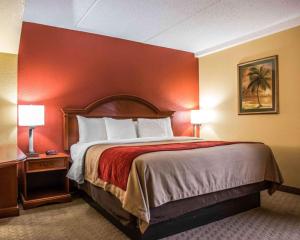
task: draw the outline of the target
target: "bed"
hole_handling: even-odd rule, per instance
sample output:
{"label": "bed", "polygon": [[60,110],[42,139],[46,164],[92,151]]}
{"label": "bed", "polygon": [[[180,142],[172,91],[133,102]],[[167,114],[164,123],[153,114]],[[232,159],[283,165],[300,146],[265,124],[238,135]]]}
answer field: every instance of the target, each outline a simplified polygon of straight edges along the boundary
{"label": "bed", "polygon": [[100,99],[83,108],[62,108],[64,119],[64,146],[67,151],[71,150],[73,164],[68,175],[69,178],[76,181],[86,200],[103,214],[110,221],[132,239],[157,239],[236,214],[260,206],[260,191],[268,189],[271,194],[282,181],[281,175],[270,148],[262,143],[240,142],[204,141],[189,137],[175,137],[171,136],[89,142],[85,143],[78,143],[79,136],[76,115],[91,118],[134,119],[161,119],[172,118],[174,111],[162,111],[148,101],[134,96],[124,95],[119,95]]}

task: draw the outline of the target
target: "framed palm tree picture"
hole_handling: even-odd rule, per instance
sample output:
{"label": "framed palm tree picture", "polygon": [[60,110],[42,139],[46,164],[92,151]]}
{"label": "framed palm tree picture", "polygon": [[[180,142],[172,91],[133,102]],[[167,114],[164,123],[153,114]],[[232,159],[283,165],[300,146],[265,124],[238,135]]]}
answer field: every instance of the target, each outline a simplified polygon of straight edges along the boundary
{"label": "framed palm tree picture", "polygon": [[239,64],[238,67],[239,91],[239,114],[254,114],[275,113],[279,113],[278,105],[278,56],[273,56],[261,59],[253,61]]}

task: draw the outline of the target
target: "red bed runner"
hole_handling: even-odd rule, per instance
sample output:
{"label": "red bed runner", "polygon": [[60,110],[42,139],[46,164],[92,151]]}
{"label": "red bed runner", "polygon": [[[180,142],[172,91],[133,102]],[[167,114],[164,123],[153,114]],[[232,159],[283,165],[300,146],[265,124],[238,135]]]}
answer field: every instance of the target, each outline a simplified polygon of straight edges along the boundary
{"label": "red bed runner", "polygon": [[236,144],[241,142],[210,141],[203,141],[201,142],[192,142],[182,143],[162,144],[151,145],[129,146],[118,146],[109,148],[103,151],[100,157],[99,162],[99,178],[120,188],[126,190],[129,175],[133,160],[137,157],[143,154],[152,152],[165,151],[170,151],[187,150],[201,148],[206,148],[225,145],[229,145]]}

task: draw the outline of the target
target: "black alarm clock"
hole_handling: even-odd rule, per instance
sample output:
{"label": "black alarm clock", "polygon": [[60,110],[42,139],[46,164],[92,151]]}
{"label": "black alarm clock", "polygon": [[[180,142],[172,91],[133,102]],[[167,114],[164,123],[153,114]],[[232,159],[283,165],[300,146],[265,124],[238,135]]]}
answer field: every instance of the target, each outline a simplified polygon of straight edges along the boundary
{"label": "black alarm clock", "polygon": [[47,155],[56,155],[57,153],[57,151],[55,150],[48,150],[44,153]]}

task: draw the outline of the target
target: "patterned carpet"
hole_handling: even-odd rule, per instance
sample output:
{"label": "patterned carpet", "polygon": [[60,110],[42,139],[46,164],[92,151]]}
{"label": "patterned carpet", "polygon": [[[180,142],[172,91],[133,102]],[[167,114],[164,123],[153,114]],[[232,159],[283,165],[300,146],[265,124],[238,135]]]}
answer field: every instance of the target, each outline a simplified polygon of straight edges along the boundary
{"label": "patterned carpet", "polygon": [[[30,210],[21,211],[21,216],[13,218],[4,219],[0,219],[0,240],[58,240],[62,239],[67,240],[120,240],[128,238],[106,220],[95,210],[86,203],[81,198],[75,198],[72,203],[50,205]],[[245,212],[210,224],[202,226],[164,239],[167,240],[221,240],[225,239],[232,240],[300,240],[300,196],[280,192],[276,192],[271,198],[265,191],[262,195],[262,207]]]}

